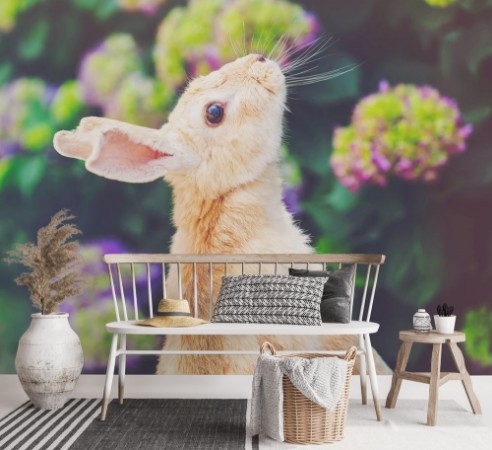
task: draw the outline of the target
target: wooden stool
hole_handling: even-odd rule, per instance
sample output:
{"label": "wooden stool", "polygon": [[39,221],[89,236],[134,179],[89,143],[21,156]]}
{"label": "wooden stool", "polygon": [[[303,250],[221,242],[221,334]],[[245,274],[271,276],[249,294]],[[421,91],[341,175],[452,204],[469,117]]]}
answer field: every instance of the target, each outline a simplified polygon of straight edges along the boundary
{"label": "wooden stool", "polygon": [[[436,414],[438,399],[438,388],[449,380],[461,380],[474,414],[481,414],[480,404],[473,390],[469,373],[467,372],[463,355],[457,343],[465,341],[466,337],[463,332],[456,332],[452,334],[440,334],[435,331],[427,333],[420,333],[411,330],[399,332],[399,338],[402,342],[398,355],[395,370],[393,375],[391,388],[386,401],[386,408],[394,408],[400,391],[402,379],[429,384],[429,400],[427,418],[427,424],[433,427],[436,423]],[[414,372],[405,371],[413,343],[433,344],[430,373]],[[442,344],[446,345],[450,350],[458,372],[440,373]]]}

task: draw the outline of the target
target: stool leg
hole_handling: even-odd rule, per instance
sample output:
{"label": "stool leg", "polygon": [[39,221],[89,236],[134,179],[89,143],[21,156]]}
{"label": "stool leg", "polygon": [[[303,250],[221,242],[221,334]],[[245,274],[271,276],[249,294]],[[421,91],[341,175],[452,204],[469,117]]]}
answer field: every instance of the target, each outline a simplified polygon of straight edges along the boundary
{"label": "stool leg", "polygon": [[457,369],[461,375],[461,380],[469,401],[471,407],[474,414],[478,414],[481,415],[482,413],[479,401],[474,392],[472,386],[471,379],[466,367],[463,355],[457,343],[447,341],[446,343],[451,352]]}
{"label": "stool leg", "polygon": [[396,404],[398,396],[400,391],[402,380],[400,377],[401,373],[405,371],[408,361],[412,346],[412,342],[404,341],[401,346],[397,357],[396,366],[393,374],[391,388],[387,398],[386,404],[386,408],[394,408]]}
{"label": "stool leg", "polygon": [[432,356],[431,363],[431,373],[429,387],[429,399],[427,419],[427,424],[430,426],[435,426],[436,422],[436,417],[438,398],[439,383],[440,379],[440,374],[441,356],[442,344],[433,344]]}
{"label": "stool leg", "polygon": [[359,335],[359,347],[362,352],[359,356],[359,366],[360,378],[361,394],[362,404],[367,404],[367,376],[365,348],[364,343],[363,335]]}
{"label": "stool leg", "polygon": [[365,334],[365,343],[366,357],[369,373],[369,377],[370,381],[373,400],[376,413],[377,420],[380,421],[382,420],[382,416],[381,409],[379,401],[379,392],[377,378],[372,348],[369,334]]}

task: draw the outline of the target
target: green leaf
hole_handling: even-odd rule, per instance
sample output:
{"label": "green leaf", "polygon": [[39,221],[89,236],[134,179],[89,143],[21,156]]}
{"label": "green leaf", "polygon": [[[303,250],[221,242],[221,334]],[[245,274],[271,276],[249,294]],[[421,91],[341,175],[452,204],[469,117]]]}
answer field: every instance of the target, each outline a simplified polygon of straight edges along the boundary
{"label": "green leaf", "polygon": [[303,86],[298,88],[299,96],[303,99],[312,103],[321,105],[328,104],[332,104],[352,99],[357,97],[359,93],[359,69],[354,58],[347,54],[341,54],[334,57],[326,57],[317,63],[317,68],[310,73],[303,74],[300,76],[308,76],[338,70],[341,74],[332,79],[321,82]]}
{"label": "green leaf", "polygon": [[399,83],[432,84],[436,78],[436,72],[435,65],[422,62],[414,59],[398,57],[394,57],[386,60],[377,66],[374,71],[372,76],[371,85],[376,86],[382,80],[386,80],[392,85]]}
{"label": "green leaf", "polygon": [[357,195],[351,192],[337,181],[329,195],[326,196],[326,204],[333,207],[336,210],[340,212],[345,212],[350,210],[356,205],[357,201]]}
{"label": "green leaf", "polygon": [[489,10],[490,6],[492,6],[492,0],[460,0],[459,3],[461,7],[469,12],[474,13],[478,13]]}
{"label": "green leaf", "polygon": [[321,175],[328,175],[331,171],[328,160],[331,149],[331,131],[326,129],[326,125],[320,123],[316,110],[302,107],[295,111],[295,115],[296,119],[295,126],[290,127],[292,134],[289,140],[289,149],[296,158],[301,166],[309,169],[315,173]]}
{"label": "green leaf", "polygon": [[492,154],[490,151],[490,125],[484,123],[475,130],[470,138],[469,148],[463,154],[458,156],[455,161],[451,160],[445,174],[448,183],[448,188],[446,191],[446,197],[452,199],[461,196],[467,197],[471,196],[480,197],[486,195],[492,185]]}
{"label": "green leaf", "polygon": [[5,62],[7,63],[0,64],[0,86],[6,83],[10,80],[13,71],[13,67],[11,63]]}
{"label": "green leaf", "polygon": [[52,139],[54,132],[53,128],[51,124],[46,122],[37,122],[32,125],[27,127],[24,129],[21,141],[23,147],[28,150],[33,151],[38,151],[42,150],[47,147],[50,143]]}
{"label": "green leaf", "polygon": [[73,80],[69,80],[60,86],[55,96],[51,105],[51,113],[53,118],[57,125],[67,127],[71,125],[73,127],[80,118],[81,112],[84,105],[80,87],[77,81]]}
{"label": "green leaf", "polygon": [[95,13],[96,17],[100,20],[105,20],[111,17],[114,13],[120,9],[116,1],[117,0],[107,0],[103,2],[98,2],[98,5],[96,9],[95,8]]}
{"label": "green leaf", "polygon": [[365,23],[369,18],[374,9],[373,0],[331,0],[328,2],[319,2],[320,5],[324,3],[324,7],[318,7],[317,14],[319,14],[321,21],[326,29],[336,37],[343,33],[351,34]]}
{"label": "green leaf", "polygon": [[38,20],[26,33],[25,37],[21,41],[18,47],[18,51],[21,58],[25,60],[31,60],[37,58],[44,51],[47,36],[49,28],[48,23],[44,20]]}
{"label": "green leaf", "polygon": [[316,253],[345,253],[349,251],[349,250],[345,244],[336,241],[328,236],[323,236],[319,238],[315,245],[315,249]]}
{"label": "green leaf", "polygon": [[15,183],[23,195],[26,197],[30,196],[43,177],[46,166],[46,162],[44,156],[35,156],[37,157],[19,158],[16,162],[16,170],[14,178]]}
{"label": "green leaf", "polygon": [[10,158],[3,158],[5,159],[0,159],[0,191],[5,183],[6,183],[7,177],[12,166],[12,162]]}
{"label": "green leaf", "polygon": [[90,10],[92,10],[96,8],[98,3],[101,1],[99,0],[73,0],[73,3],[81,9]]}
{"label": "green leaf", "polygon": [[443,74],[449,76],[455,75],[455,72],[458,68],[457,54],[459,58],[466,49],[464,48],[460,48],[460,44],[462,40],[462,30],[454,30],[444,35],[443,40],[442,38],[439,60],[440,58],[440,68]]}
{"label": "green leaf", "polygon": [[476,125],[482,122],[489,117],[492,113],[492,105],[474,105],[475,107],[463,113],[463,119],[465,123],[470,123]]}
{"label": "green leaf", "polygon": [[470,73],[474,76],[478,75],[485,60],[492,58],[492,35],[490,32],[490,24],[486,21],[475,21],[471,27],[459,30],[455,30],[447,34],[443,39],[441,47],[440,64],[442,72],[446,75],[455,76],[464,70]]}
{"label": "green leaf", "polygon": [[387,256],[388,261],[383,272],[384,284],[387,289],[404,303],[416,306],[424,306],[430,302],[442,288],[444,279],[443,252],[440,233],[429,223],[423,224],[417,221],[402,223],[387,234],[384,251]]}
{"label": "green leaf", "polygon": [[101,20],[107,19],[117,11],[119,7],[116,0],[103,0],[105,1],[97,0],[74,0],[74,4],[81,9],[86,10],[93,12],[96,17]]}
{"label": "green leaf", "polygon": [[492,366],[492,311],[485,306],[480,307],[482,308],[467,311],[463,328],[463,330],[466,334],[467,338],[465,346],[466,353],[469,357],[485,366]]}
{"label": "green leaf", "polygon": [[490,31],[491,24],[487,22],[488,23],[483,23],[473,29],[467,37],[468,48],[467,57],[467,65],[470,71],[473,75],[477,75],[479,72],[481,67],[485,60],[492,57],[492,35]]}

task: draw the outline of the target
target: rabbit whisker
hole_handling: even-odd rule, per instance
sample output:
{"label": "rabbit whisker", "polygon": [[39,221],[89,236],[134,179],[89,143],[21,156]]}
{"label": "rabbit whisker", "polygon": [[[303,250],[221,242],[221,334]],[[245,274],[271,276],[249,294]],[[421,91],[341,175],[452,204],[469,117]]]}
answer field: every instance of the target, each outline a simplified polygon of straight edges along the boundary
{"label": "rabbit whisker", "polygon": [[307,43],[300,47],[296,49],[292,49],[286,57],[289,58],[298,53],[298,55],[287,63],[282,67],[283,72],[286,73],[290,72],[301,66],[314,61],[322,57],[319,57],[322,53],[331,43],[332,39],[325,39],[319,38],[313,42]]}
{"label": "rabbit whisker", "polygon": [[[279,56],[278,58],[277,53],[282,47],[286,38],[286,33],[283,33],[272,48],[267,56],[268,59],[271,59],[277,62],[279,61]],[[278,55],[281,56],[281,55],[282,54]]]}
{"label": "rabbit whisker", "polygon": [[235,44],[230,35],[227,36],[232,50],[233,50],[234,53],[236,58],[238,58],[240,57],[239,52],[238,52]]}
{"label": "rabbit whisker", "polygon": [[245,23],[243,19],[242,23],[243,41],[243,47],[244,55],[247,55],[248,53],[246,42],[246,38]]}
{"label": "rabbit whisker", "polygon": [[351,65],[347,66],[317,75],[302,77],[294,77],[286,81],[286,84],[288,87],[305,85],[317,83],[329,80],[336,77],[352,71],[358,65]]}

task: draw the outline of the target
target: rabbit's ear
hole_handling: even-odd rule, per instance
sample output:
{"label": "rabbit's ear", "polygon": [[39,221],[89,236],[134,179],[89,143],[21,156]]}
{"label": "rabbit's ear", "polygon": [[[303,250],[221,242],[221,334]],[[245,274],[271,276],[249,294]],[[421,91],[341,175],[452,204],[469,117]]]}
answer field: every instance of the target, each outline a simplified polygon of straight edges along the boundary
{"label": "rabbit's ear", "polygon": [[146,135],[144,139],[125,132],[120,129],[111,129],[103,132],[86,162],[86,169],[93,173],[113,180],[135,183],[143,183],[153,181],[163,176],[168,170],[167,159],[173,155],[156,148],[157,136]]}
{"label": "rabbit's ear", "polygon": [[71,132],[63,131],[59,132],[55,135],[54,142],[55,149],[64,156],[85,160],[85,165],[88,171],[103,177],[110,179],[133,183],[141,183],[153,181],[163,176],[168,171],[167,159],[172,158],[172,152],[166,149],[165,138],[160,130],[135,126],[110,120],[101,123],[102,126],[86,129],[86,123],[82,123],[77,130]]}

